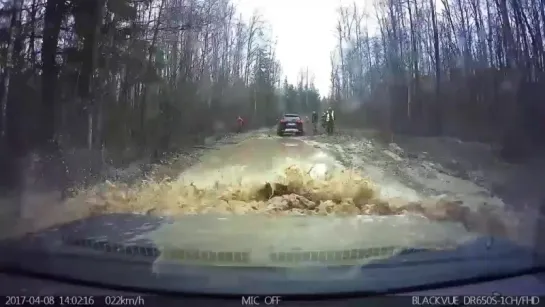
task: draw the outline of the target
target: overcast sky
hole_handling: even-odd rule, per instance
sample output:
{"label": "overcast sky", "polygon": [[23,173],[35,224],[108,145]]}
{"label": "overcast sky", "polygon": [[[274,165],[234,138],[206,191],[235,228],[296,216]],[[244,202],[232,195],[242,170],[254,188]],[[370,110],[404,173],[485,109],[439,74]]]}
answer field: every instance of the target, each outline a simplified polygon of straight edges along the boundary
{"label": "overcast sky", "polygon": [[[335,34],[335,28],[337,17],[337,9],[341,3],[352,3],[354,0],[237,0],[237,8],[247,19],[251,16],[252,12],[257,9],[263,17],[272,27],[273,35],[277,37],[277,57],[281,63],[283,72],[291,83],[296,83],[299,72],[308,68],[310,73],[315,75],[315,85],[319,90],[321,95],[328,95],[330,83],[330,53],[335,46],[336,41]],[[357,4],[371,3],[371,0],[359,0]]]}

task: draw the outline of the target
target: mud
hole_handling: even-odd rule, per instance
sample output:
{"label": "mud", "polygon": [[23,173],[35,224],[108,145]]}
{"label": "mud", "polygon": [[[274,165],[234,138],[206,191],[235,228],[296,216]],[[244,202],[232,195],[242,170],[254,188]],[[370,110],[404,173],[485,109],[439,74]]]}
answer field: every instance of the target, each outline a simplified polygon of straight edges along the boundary
{"label": "mud", "polygon": [[451,197],[429,197],[404,193],[391,193],[397,186],[390,182],[377,182],[359,168],[345,167],[333,156],[303,139],[278,138],[265,133],[250,136],[241,135],[230,144],[202,149],[203,155],[181,155],[165,165],[155,167],[149,178],[135,185],[112,181],[106,181],[87,189],[81,190],[72,198],[58,204],[41,206],[29,214],[25,221],[18,223],[18,232],[27,232],[96,215],[112,213],[129,213],[168,216],[199,214],[222,214],[235,215],[256,214],[272,216],[285,215],[362,215],[373,216],[418,214],[432,220],[461,222],[466,228],[479,232],[501,236],[507,235],[506,218],[497,208],[486,207],[472,208],[462,200]]}

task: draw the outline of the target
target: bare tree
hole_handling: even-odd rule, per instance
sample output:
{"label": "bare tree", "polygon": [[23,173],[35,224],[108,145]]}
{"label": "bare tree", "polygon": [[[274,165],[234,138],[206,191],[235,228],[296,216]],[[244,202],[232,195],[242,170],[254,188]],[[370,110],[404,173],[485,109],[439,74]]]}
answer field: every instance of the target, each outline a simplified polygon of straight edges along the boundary
{"label": "bare tree", "polygon": [[[545,15],[542,2],[534,1],[480,0],[476,1],[456,0],[387,0],[377,2],[374,8],[366,11],[354,4],[340,8],[336,28],[338,43],[331,64],[331,97],[341,104],[345,101],[358,101],[360,112],[350,111],[345,122],[355,125],[365,125],[398,132],[441,135],[445,134],[518,146],[525,135],[534,146],[540,144],[539,135],[545,131],[538,117],[545,115],[540,102],[545,96],[542,85],[544,72],[543,37]],[[378,26],[378,33],[369,35],[359,16],[373,16]]]}
{"label": "bare tree", "polygon": [[[0,127],[5,139],[17,140],[21,156],[33,151],[54,153],[61,158],[84,147],[89,153],[99,150],[115,164],[138,159],[152,159],[185,146],[201,142],[211,134],[228,132],[235,128],[237,115],[247,116],[249,127],[273,124],[284,96],[278,91],[282,70],[276,57],[275,42],[265,20],[256,12],[248,21],[238,14],[232,0],[117,0],[87,1],[45,0],[14,0],[3,6],[1,16],[8,17],[8,22],[0,23],[0,65],[2,82]],[[310,101],[319,99],[309,80],[305,93]],[[296,106],[297,101],[287,100]]]}

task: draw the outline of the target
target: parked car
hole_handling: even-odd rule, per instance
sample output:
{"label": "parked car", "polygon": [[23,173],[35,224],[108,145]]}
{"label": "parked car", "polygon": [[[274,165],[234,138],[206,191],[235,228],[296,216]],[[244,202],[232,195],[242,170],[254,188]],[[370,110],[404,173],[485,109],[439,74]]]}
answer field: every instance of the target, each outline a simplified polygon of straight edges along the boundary
{"label": "parked car", "polygon": [[287,134],[300,135],[304,135],[303,121],[298,114],[284,114],[279,121],[277,128],[277,133],[279,136],[283,136]]}

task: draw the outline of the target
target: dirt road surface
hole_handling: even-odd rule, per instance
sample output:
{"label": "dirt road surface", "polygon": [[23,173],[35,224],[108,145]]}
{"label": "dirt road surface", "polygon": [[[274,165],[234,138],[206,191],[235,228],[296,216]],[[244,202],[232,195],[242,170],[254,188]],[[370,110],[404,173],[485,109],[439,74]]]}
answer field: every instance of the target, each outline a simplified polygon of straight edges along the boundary
{"label": "dirt road surface", "polygon": [[[157,177],[163,180],[144,181],[136,187],[108,181],[82,192],[75,197],[64,202],[55,201],[53,196],[31,195],[26,196],[25,213],[19,231],[29,231],[93,215],[111,212],[127,212],[158,215],[177,215],[211,213],[228,214],[242,214],[263,213],[275,215],[320,215],[341,214],[355,216],[404,216],[413,219],[408,222],[423,226],[421,233],[450,237],[463,236],[468,228],[484,233],[506,236],[521,243],[534,246],[539,217],[539,201],[543,196],[535,180],[528,180],[539,173],[540,161],[533,161],[534,165],[514,166],[505,165],[493,160],[493,149],[480,144],[470,144],[448,139],[399,139],[390,144],[380,143],[371,132],[346,130],[331,136],[278,137],[273,129],[261,129],[218,140],[209,140],[208,144],[180,156],[166,165],[155,166]],[[421,216],[450,225],[451,233],[442,233],[421,222]],[[326,238],[334,234],[334,228],[322,226],[321,231],[311,230],[320,238]],[[278,232],[277,239],[289,237],[291,226],[286,226],[284,232]],[[209,233],[226,232],[210,223],[207,227]],[[215,244],[219,244],[222,236],[216,236]],[[373,190],[372,196],[366,194],[368,188]],[[529,182],[522,185],[516,178]],[[523,195],[514,202],[516,193]],[[403,237],[392,233],[391,238]],[[315,242],[328,241],[316,238]],[[257,226],[245,225],[246,229]]]}

